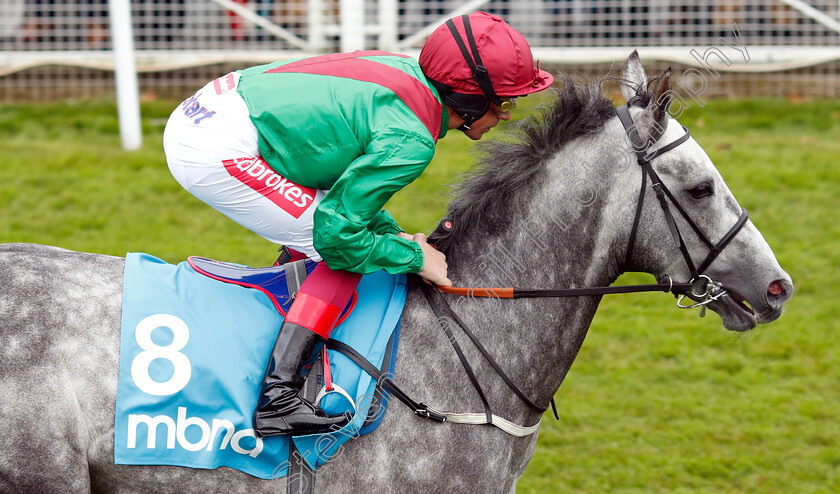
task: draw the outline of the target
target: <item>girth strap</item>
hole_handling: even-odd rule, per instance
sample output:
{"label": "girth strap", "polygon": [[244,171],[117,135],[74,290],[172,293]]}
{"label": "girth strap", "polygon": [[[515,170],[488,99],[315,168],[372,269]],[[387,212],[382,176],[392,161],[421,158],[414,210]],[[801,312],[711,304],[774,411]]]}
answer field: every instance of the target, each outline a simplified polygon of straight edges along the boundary
{"label": "girth strap", "polygon": [[478,425],[489,424],[494,426],[513,436],[522,437],[530,435],[538,431],[541,420],[530,426],[524,426],[516,424],[504,418],[494,414],[491,416],[492,422],[488,422],[486,416],[482,413],[460,413],[439,411],[435,410],[446,418],[446,422]]}
{"label": "girth strap", "polygon": [[293,299],[301,287],[308,275],[305,262],[304,260],[300,260],[283,264],[289,297]]}
{"label": "girth strap", "polygon": [[314,494],[315,473],[308,465],[296,448],[294,440],[289,440],[289,464],[287,478],[287,494]]}

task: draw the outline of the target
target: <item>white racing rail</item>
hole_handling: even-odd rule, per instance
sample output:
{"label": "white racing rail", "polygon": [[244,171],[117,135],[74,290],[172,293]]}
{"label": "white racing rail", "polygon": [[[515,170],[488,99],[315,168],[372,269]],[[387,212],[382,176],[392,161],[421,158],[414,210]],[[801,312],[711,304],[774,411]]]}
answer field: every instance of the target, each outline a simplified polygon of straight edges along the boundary
{"label": "white racing rail", "polygon": [[[11,94],[3,89],[4,80],[19,72],[43,66],[68,66],[116,72],[123,131],[133,125],[138,92],[135,73],[163,72],[222,63],[246,64],[354,49],[378,49],[416,56],[426,37],[447,18],[479,9],[499,14],[527,37],[542,64],[574,66],[619,63],[635,48],[643,59],[731,73],[776,73],[811,67],[826,67],[812,76],[836,80],[840,69],[840,8],[838,0],[717,0],[709,3],[692,0],[520,0],[516,2],[494,0],[196,0],[59,0],[37,3],[24,0],[4,0],[0,5],[0,94]],[[730,56],[738,53],[723,47],[740,37],[748,57],[729,56],[727,60],[703,54],[717,46]],[[139,136],[124,136],[124,146],[137,146]]]}

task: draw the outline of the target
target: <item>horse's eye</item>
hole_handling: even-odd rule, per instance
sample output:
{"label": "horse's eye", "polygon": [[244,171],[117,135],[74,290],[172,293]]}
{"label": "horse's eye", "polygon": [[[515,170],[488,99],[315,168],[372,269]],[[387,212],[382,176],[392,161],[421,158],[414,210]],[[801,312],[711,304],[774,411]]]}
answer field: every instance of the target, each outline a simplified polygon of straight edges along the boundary
{"label": "horse's eye", "polygon": [[696,199],[701,199],[701,198],[713,195],[714,191],[714,186],[712,182],[708,182],[699,185],[691,189],[688,189],[689,194]]}

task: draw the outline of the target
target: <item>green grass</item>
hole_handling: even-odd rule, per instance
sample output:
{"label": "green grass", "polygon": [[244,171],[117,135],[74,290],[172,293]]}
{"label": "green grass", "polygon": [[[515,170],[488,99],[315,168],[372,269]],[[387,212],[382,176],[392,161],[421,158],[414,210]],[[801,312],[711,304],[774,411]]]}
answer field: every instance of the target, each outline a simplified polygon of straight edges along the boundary
{"label": "green grass", "polygon": [[[700,320],[694,312],[676,310],[672,298],[658,293],[607,297],[603,302],[578,359],[557,395],[561,421],[545,416],[536,452],[517,492],[650,493],[840,493],[840,349],[837,310],[840,299],[840,167],[840,104],[832,101],[788,102],[779,100],[711,101],[704,108],[694,107],[681,119],[717,164],[731,189],[774,249],[796,284],[796,294],[780,321],[742,336],[726,332],[715,314]],[[273,261],[274,247],[213,211],[182,190],[169,175],[160,144],[164,121],[177,102],[150,102],[143,105],[145,140],[140,152],[121,151],[115,109],[110,102],[85,102],[0,106],[0,242],[39,242],[77,250],[122,255],[129,251],[145,251],[176,263],[193,254],[256,265]],[[439,143],[437,157],[423,177],[396,196],[388,206],[408,231],[429,231],[444,213],[447,185],[474,162],[471,142],[455,131]],[[540,99],[531,96],[517,112],[521,115]]]}

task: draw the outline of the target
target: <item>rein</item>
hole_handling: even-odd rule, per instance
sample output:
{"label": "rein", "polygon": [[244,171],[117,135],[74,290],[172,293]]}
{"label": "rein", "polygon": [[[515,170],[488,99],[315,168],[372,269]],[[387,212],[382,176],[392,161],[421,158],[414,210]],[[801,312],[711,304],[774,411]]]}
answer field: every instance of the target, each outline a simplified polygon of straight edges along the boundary
{"label": "rein", "polygon": [[439,291],[455,295],[471,297],[516,299],[523,298],[554,298],[599,295],[661,291],[666,293],[679,290],[683,291],[692,289],[695,285],[691,283],[672,283],[667,283],[636,285],[627,285],[603,287],[556,289],[525,289],[510,287],[497,288],[489,287],[475,287],[469,288],[465,287],[437,286]]}
{"label": "rein", "polygon": [[[714,281],[703,273],[744,226],[748,218],[748,212],[742,208],[741,216],[719,242],[713,243],[706,237],[663,183],[650,164],[652,160],[686,142],[691,137],[688,129],[683,126],[686,134],[651,153],[646,153],[647,144],[641,139],[630,115],[628,106],[616,107],[616,112],[635,151],[638,163],[642,169],[642,182],[625,259],[625,267],[630,262],[644,202],[647,180],[651,181],[673,240],[683,256],[693,279],[686,283],[674,283],[669,275],[667,283],[581,288],[551,289],[525,289],[509,287],[496,288],[480,287],[455,287],[431,286],[426,283],[420,283],[421,290],[449,339],[484,407],[484,414],[457,414],[442,412],[426,407],[453,422],[459,421],[457,416],[469,416],[469,420],[459,420],[465,423],[488,424],[494,425],[514,435],[527,435],[536,431],[540,422],[531,426],[517,426],[493,414],[488,401],[474,373],[449,326],[450,319],[457,323],[494,369],[517,396],[534,411],[543,412],[548,409],[534,404],[512,381],[503,371],[462,319],[455,313],[443,297],[440,292],[469,297],[491,297],[508,299],[529,298],[593,296],[598,295],[660,291],[681,294],[677,304],[681,308],[702,307],[700,315],[704,315],[707,304],[719,299],[728,293],[721,284]],[[669,206],[669,201],[709,249],[706,258],[696,268]],[[432,295],[433,288],[451,318],[446,317]],[[699,301],[691,305],[682,305],[681,301],[689,294]],[[559,419],[553,397],[551,403],[555,416]],[[445,220],[440,224],[448,231],[450,223]]]}

